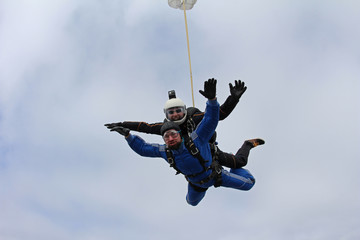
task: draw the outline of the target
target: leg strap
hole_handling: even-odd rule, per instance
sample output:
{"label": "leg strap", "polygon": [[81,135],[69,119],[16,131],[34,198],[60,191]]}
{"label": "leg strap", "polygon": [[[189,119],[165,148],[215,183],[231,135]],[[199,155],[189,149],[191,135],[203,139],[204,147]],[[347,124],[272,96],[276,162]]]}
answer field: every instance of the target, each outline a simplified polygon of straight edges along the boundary
{"label": "leg strap", "polygon": [[199,192],[203,192],[207,191],[208,188],[203,188],[195,185],[190,182],[189,183],[193,188],[195,191]]}

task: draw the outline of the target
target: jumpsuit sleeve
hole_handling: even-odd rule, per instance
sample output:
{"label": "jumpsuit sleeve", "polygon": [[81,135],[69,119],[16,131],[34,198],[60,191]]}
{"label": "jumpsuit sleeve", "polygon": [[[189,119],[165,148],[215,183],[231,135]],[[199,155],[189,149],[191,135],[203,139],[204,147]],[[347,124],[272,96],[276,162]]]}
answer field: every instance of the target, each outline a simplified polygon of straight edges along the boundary
{"label": "jumpsuit sleeve", "polygon": [[234,97],[230,95],[226,100],[220,107],[220,113],[219,120],[223,120],[230,115],[230,114],[234,109],[239,101],[239,99],[235,98]]}
{"label": "jumpsuit sleeve", "polygon": [[[235,108],[239,101],[239,99],[232,97],[234,96],[229,95],[224,103],[220,106],[219,119],[219,120],[223,120],[229,116],[230,114],[234,109]],[[197,125],[200,123],[204,116],[204,112],[197,111],[199,112],[194,113],[192,117],[196,125]]]}
{"label": "jumpsuit sleeve", "polygon": [[206,106],[206,108],[204,116],[202,120],[195,131],[197,136],[205,142],[208,142],[211,138],[214,133],[218,123],[219,119],[219,103],[215,100],[208,100]]}
{"label": "jumpsuit sleeve", "polygon": [[144,133],[151,134],[161,135],[160,130],[163,124],[163,122],[153,123],[140,122],[130,121],[126,121],[122,123],[122,126],[131,130]]}
{"label": "jumpsuit sleeve", "polygon": [[151,144],[146,142],[140,137],[139,136],[130,134],[126,139],[131,149],[138,154],[145,157],[160,157],[165,159],[166,161],[166,155],[164,151],[161,150],[164,149],[164,146],[157,144]]}

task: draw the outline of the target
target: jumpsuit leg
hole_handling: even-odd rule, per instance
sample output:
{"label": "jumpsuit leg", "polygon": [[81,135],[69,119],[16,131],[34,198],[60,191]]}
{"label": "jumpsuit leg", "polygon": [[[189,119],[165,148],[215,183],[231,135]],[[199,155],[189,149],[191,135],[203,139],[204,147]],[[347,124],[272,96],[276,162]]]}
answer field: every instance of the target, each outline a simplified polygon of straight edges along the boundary
{"label": "jumpsuit leg", "polygon": [[188,184],[188,192],[186,198],[187,203],[193,206],[196,206],[204,197],[206,193],[207,188],[201,188],[193,185],[189,183]]}
{"label": "jumpsuit leg", "polygon": [[234,169],[240,168],[246,166],[248,161],[248,157],[250,152],[250,149],[253,148],[252,144],[247,142],[244,142],[242,146],[237,152],[234,156],[234,154],[226,153],[222,151],[218,148],[218,162],[223,166]]}
{"label": "jumpsuit leg", "polygon": [[255,179],[251,173],[246,169],[242,168],[237,168],[239,169],[231,169],[229,173],[227,170],[222,170],[222,182],[221,186],[226,187],[233,188],[246,191],[251,189],[254,185],[255,183]]}

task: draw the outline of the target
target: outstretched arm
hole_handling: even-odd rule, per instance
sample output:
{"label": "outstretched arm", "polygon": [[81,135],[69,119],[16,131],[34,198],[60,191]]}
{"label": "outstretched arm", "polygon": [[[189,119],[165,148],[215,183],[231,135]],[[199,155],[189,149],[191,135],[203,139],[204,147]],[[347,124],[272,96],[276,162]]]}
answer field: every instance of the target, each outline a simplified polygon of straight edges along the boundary
{"label": "outstretched arm", "polygon": [[220,107],[220,113],[219,120],[222,120],[229,116],[232,111],[233,111],[242,95],[246,90],[248,88],[244,85],[246,84],[240,80],[235,80],[235,86],[232,85],[232,83],[229,83],[230,91],[231,94],[226,100]]}
{"label": "outstretched arm", "polygon": [[161,157],[166,159],[164,153],[162,154],[160,150],[160,148],[161,148],[159,144],[150,144],[145,142],[141,137],[134,135],[130,134],[130,129],[122,127],[123,126],[116,126],[118,127],[114,127],[109,131],[114,131],[124,136],[132,150],[139,154],[140,155],[146,157]]}
{"label": "outstretched arm", "polygon": [[138,154],[145,157],[161,157],[165,159],[166,159],[166,156],[164,151],[160,152],[161,145],[157,144],[150,144],[144,141],[141,137],[135,135],[131,135],[131,133],[126,139],[128,143],[132,150],[136,152]]}
{"label": "outstretched arm", "polygon": [[214,133],[218,123],[219,119],[219,103],[217,102],[216,95],[216,82],[218,82],[214,79],[210,79],[204,83],[204,91],[198,91],[204,96],[209,99],[208,100],[206,104],[206,108],[205,112],[204,117],[195,131],[199,138],[206,142],[208,142]]}
{"label": "outstretched arm", "polygon": [[127,128],[131,130],[145,133],[152,134],[161,135],[160,130],[163,124],[162,122],[154,123],[139,122],[125,121],[126,122],[122,122],[105,124],[106,127],[111,130],[117,127],[122,127]]}
{"label": "outstretched arm", "polygon": [[[245,85],[245,83],[240,80],[235,80],[235,86],[234,86],[230,83],[229,82],[230,91],[231,95],[229,95],[225,102],[220,106],[220,111],[219,120],[223,120],[230,115],[230,114],[234,109],[239,101],[240,98],[247,88]],[[202,119],[204,115],[204,113],[203,112],[199,112],[195,114],[192,117],[196,125],[198,125]]]}

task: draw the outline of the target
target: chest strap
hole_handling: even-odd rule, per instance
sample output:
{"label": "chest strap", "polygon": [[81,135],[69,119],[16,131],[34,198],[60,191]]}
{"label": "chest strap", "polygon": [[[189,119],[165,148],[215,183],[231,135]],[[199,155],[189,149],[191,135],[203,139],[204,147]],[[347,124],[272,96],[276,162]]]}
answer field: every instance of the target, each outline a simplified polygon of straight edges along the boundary
{"label": "chest strap", "polygon": [[[212,173],[207,177],[198,182],[193,182],[196,184],[200,184],[200,185],[204,184],[208,182],[214,178],[216,178],[215,180],[214,187],[218,187],[221,186],[222,180],[221,173],[222,175],[222,167],[218,162],[218,161],[214,159],[209,167],[199,173],[187,175],[184,174],[187,181],[190,182],[188,178],[191,177],[195,177],[199,175],[208,170],[212,169]],[[167,147],[166,146],[165,150],[170,167],[174,168],[176,171],[176,175],[180,173],[182,173],[176,166],[171,150]]]}
{"label": "chest strap", "polygon": [[[186,135],[184,137],[184,142],[185,146],[187,149],[191,154],[193,156],[197,158],[203,169],[201,172],[193,174],[186,175],[184,174],[187,177],[195,177],[207,171],[206,164],[209,161],[204,160],[200,153],[200,152],[193,142],[192,138]],[[176,175],[180,173],[182,173],[177,167],[175,163],[172,151],[167,147],[166,146],[165,150],[168,161],[168,162],[170,165],[170,167],[174,168],[176,171]]]}
{"label": "chest strap", "polygon": [[192,155],[198,159],[200,163],[203,168],[203,172],[207,170],[206,165],[206,164],[208,161],[204,159],[201,155],[199,150],[196,146],[194,142],[190,136],[186,135],[184,137],[185,145],[187,149]]}

